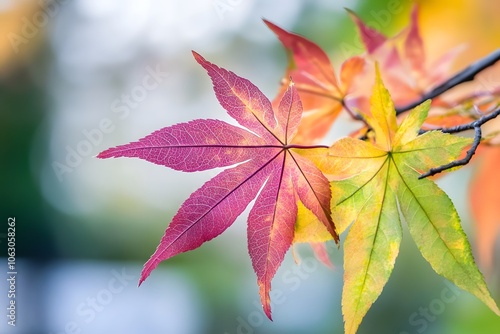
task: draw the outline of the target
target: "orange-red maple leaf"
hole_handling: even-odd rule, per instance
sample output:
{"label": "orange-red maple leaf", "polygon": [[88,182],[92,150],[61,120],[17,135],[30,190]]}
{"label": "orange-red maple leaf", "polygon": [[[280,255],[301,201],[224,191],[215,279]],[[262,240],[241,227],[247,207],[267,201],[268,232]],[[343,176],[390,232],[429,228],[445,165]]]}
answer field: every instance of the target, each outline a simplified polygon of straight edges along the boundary
{"label": "orange-red maple leaf", "polygon": [[336,118],[342,110],[356,100],[353,94],[354,80],[365,68],[365,60],[361,57],[353,57],[346,60],[342,65],[340,71],[340,79],[339,81],[327,55],[320,47],[311,41],[299,35],[287,31],[264,19],[267,26],[276,34],[288,53],[289,57],[289,64],[283,80],[282,90],[273,104],[279,103],[279,97],[286,88],[291,76],[301,97],[304,113],[294,143],[307,143],[316,142],[321,139],[327,134]]}
{"label": "orange-red maple leaf", "polygon": [[[449,51],[431,63],[427,58],[424,43],[420,34],[418,20],[418,8],[416,4],[412,9],[409,25],[404,29],[391,38],[384,36],[381,32],[369,27],[353,12],[349,11],[354,22],[358,28],[362,41],[370,58],[378,62],[388,88],[391,93],[396,106],[404,106],[420,98],[423,93],[433,88],[448,78],[453,61],[462,50],[460,46]],[[439,103],[439,99],[434,99],[433,104]]]}
{"label": "orange-red maple leaf", "polygon": [[500,174],[498,171],[500,164],[500,147],[496,146],[485,146],[481,148],[481,153],[470,188],[470,201],[472,213],[475,222],[477,237],[476,235],[479,259],[486,270],[490,270],[492,266],[495,243],[499,238],[500,234]]}

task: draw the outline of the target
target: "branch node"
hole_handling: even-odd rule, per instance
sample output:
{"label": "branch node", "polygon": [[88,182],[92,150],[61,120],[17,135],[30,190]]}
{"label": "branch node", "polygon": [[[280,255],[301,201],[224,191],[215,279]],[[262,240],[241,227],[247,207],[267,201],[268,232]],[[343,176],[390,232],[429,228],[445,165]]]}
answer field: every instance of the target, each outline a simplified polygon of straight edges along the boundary
{"label": "branch node", "polygon": [[[435,168],[431,168],[427,173],[422,174],[417,178],[422,179],[431,176],[435,175],[449,169],[460,166],[463,166],[469,163],[476,151],[481,141],[482,135],[481,125],[474,125],[475,134],[473,143],[471,147],[467,152],[465,157],[463,159],[459,159],[452,162]],[[479,121],[473,122],[475,123]]]}

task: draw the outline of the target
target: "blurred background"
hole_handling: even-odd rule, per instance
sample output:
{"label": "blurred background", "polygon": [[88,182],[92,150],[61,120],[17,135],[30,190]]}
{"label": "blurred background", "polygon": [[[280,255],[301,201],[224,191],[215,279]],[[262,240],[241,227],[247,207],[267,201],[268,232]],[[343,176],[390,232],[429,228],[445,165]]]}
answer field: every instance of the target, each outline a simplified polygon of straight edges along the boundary
{"label": "blurred background", "polygon": [[[136,288],[142,264],[150,257],[179,205],[195,190],[219,171],[184,174],[136,159],[99,160],[94,157],[104,149],[138,139],[162,127],[198,118],[218,118],[234,123],[219,106],[205,71],[192,59],[191,50],[255,83],[269,98],[273,98],[286,65],[286,55],[277,39],[262,22],[262,17],[311,39],[327,50],[336,69],[345,58],[363,52],[353,24],[342,7],[348,7],[390,36],[408,24],[412,1],[195,0],[191,1],[155,0],[56,0],[52,1],[0,0],[0,88],[1,220],[0,240],[1,256],[6,256],[8,217],[16,217],[16,327],[8,326],[5,314],[0,315],[0,333],[176,333],[343,333],[340,303],[342,283],[342,254],[333,243],[327,247],[336,269],[330,270],[317,263],[307,247],[295,249],[304,260],[298,267],[289,254],[273,280],[273,323],[266,319],[260,307],[257,284],[246,249],[246,213],[221,236],[194,251],[180,255],[161,264],[140,288]],[[499,333],[500,319],[473,297],[452,287],[431,270],[406,233],[393,275],[382,294],[362,323],[358,333],[459,333]],[[500,43],[500,3],[493,1],[420,1],[422,33],[429,58],[434,59],[453,47],[464,43],[467,47],[454,65],[457,70],[497,49]],[[468,208],[467,183],[472,170],[465,168],[440,179],[438,184],[450,194],[463,220],[464,228],[473,242],[475,231]],[[500,301],[498,270],[487,279],[496,300]],[[0,308],[7,314],[7,284],[0,284]],[[7,281],[7,257],[0,258],[0,281]]]}

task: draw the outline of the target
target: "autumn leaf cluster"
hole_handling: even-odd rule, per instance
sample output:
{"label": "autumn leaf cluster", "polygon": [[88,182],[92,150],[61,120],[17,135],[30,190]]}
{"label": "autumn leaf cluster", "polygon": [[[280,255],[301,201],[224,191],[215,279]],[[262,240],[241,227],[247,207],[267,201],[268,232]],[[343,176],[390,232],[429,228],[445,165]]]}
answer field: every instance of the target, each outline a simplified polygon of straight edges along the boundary
{"label": "autumn leaf cluster", "polygon": [[[415,6],[407,29],[390,38],[365,25],[355,13],[348,11],[357,26],[367,52],[345,60],[337,74],[326,53],[312,41],[265,21],[266,25],[275,33],[289,54],[289,62],[277,97],[270,101],[252,82],[208,61],[194,51],[194,58],[206,71],[212,81],[215,95],[221,105],[240,126],[213,119],[200,119],[163,128],[137,141],[105,150],[98,158],[135,157],[180,171],[192,172],[222,167],[228,167],[189,196],[173,218],[154,253],[145,265],[140,280],[141,284],[160,263],[180,253],[192,250],[223,233],[254,199],[247,221],[248,250],[257,279],[264,312],[271,319],[270,297],[271,281],[289,249],[296,243],[309,243],[320,261],[331,266],[325,244],[331,240],[340,243],[339,235],[346,235],[341,245],[344,250],[344,281],[342,305],[346,333],[355,333],[370,307],[380,295],[394,268],[402,237],[402,224],[406,224],[412,238],[423,256],[437,273],[477,297],[496,313],[500,313],[473,258],[470,246],[453,203],[434,181],[421,175],[441,166],[459,167],[458,161],[467,153],[486,156],[482,169],[498,166],[500,150],[494,146],[498,130],[479,131],[479,139],[458,135],[458,126],[482,127],[478,121],[498,110],[500,90],[479,93],[466,91],[457,97],[440,94],[431,101],[421,99],[430,88],[438,86],[450,78],[449,65],[459,50],[452,50],[433,63],[428,62],[418,26],[418,10]],[[341,113],[347,113],[359,127],[348,137],[340,139],[327,146],[320,144]],[[482,200],[476,185],[488,183],[479,176],[472,187],[474,212],[481,224],[492,225],[498,221],[488,222],[498,213],[488,200]],[[479,253],[488,259],[490,248]]]}

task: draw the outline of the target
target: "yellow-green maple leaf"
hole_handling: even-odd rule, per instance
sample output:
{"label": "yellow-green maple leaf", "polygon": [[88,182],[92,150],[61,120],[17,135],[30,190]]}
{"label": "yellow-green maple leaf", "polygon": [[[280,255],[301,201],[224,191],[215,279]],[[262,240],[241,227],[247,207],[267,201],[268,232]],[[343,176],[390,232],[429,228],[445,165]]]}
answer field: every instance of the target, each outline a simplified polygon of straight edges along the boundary
{"label": "yellow-green maple leaf", "polygon": [[342,305],[346,334],[355,334],[364,316],[382,291],[393,269],[402,238],[401,217],[407,223],[410,233],[423,256],[436,272],[477,297],[500,316],[500,311],[491,297],[482,275],[475,264],[467,238],[460,225],[460,219],[450,199],[431,179],[418,179],[419,175],[433,167],[443,165],[457,159],[464,148],[471,143],[471,139],[451,135],[436,131],[418,135],[419,130],[428,113],[430,100],[411,111],[401,124],[397,125],[393,103],[388,92],[383,84],[377,68],[376,81],[371,101],[371,113],[366,120],[375,133],[375,144],[351,138],[345,138],[338,141],[329,149],[328,157],[311,157],[332,181],[332,218],[341,234],[352,223],[344,244],[344,282]]}

